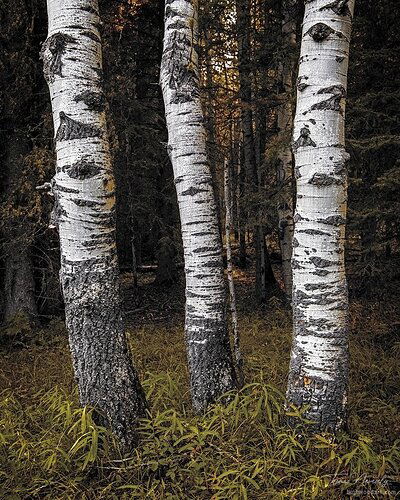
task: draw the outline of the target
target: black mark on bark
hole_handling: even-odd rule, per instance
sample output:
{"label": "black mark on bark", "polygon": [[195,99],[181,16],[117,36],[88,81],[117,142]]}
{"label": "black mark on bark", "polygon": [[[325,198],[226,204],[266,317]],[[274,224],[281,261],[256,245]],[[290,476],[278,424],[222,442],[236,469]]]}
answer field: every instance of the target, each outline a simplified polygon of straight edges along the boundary
{"label": "black mark on bark", "polygon": [[74,199],[70,200],[73,201],[77,206],[84,207],[92,207],[104,205],[104,202],[100,202],[91,200],[81,199]]}
{"label": "black mark on bark", "polygon": [[306,126],[301,129],[299,138],[295,141],[293,147],[294,151],[296,151],[299,147],[303,147],[308,146],[316,147],[316,143],[312,140],[310,136],[310,132],[309,128]]}
{"label": "black mark on bark", "polygon": [[309,220],[303,217],[298,213],[296,213],[293,218],[293,221],[296,223],[302,220]]}
{"label": "black mark on bark", "polygon": [[329,274],[329,271],[324,269],[316,269],[313,271],[313,275],[314,274],[318,276],[322,276],[321,277],[325,276]]}
{"label": "black mark on bark", "polygon": [[310,184],[322,187],[325,187],[335,185],[339,185],[343,184],[343,180],[339,178],[334,177],[330,175],[322,173],[314,173],[313,177],[307,182]]}
{"label": "black mark on bark", "polygon": [[311,108],[311,110],[332,110],[342,112],[342,107],[341,109],[340,103],[342,98],[346,97],[346,91],[344,87],[340,85],[333,85],[333,86],[321,89],[316,94],[332,94],[331,97],[321,102],[314,104]]}
{"label": "black mark on bark", "polygon": [[98,15],[98,13],[93,7],[89,5],[90,6],[87,6],[81,7],[81,10],[97,15]]}
{"label": "black mark on bark", "polygon": [[168,68],[169,80],[168,84],[173,93],[171,103],[175,104],[189,102],[200,96],[199,89],[197,72],[191,60],[193,48],[193,40],[190,40],[186,34],[181,30],[174,30],[171,36],[171,40],[163,55],[163,65]]}
{"label": "black mark on bark", "polygon": [[338,226],[346,223],[345,219],[340,215],[336,215],[334,216],[330,216],[324,219],[320,219],[318,222],[324,223],[329,225]]}
{"label": "black mark on bark", "polygon": [[315,256],[311,257],[310,256],[310,260],[316,267],[323,268],[328,267],[334,264],[334,262]]}
{"label": "black mark on bark", "polygon": [[103,93],[99,92],[95,92],[87,90],[76,96],[73,101],[78,102],[82,101],[88,108],[88,109],[101,112],[105,109],[105,97]]}
{"label": "black mark on bark", "polygon": [[59,114],[60,118],[60,124],[55,137],[56,141],[63,141],[68,140],[81,139],[91,137],[101,137],[101,130],[97,127],[93,125],[89,124],[85,124],[74,120],[61,111]]}
{"label": "black mark on bark", "polygon": [[311,27],[305,34],[306,35],[310,35],[313,39],[313,40],[317,42],[321,42],[328,38],[331,34],[336,32],[332,28],[324,23],[317,23]]}
{"label": "black mark on bark", "polygon": [[64,171],[70,178],[82,180],[94,177],[96,175],[101,171],[100,167],[93,162],[88,161],[84,159],[69,166],[64,167]]}
{"label": "black mark on bark", "polygon": [[101,40],[99,36],[95,33],[92,31],[86,30],[82,32],[82,36],[83,35],[89,38],[98,43],[101,43]]}
{"label": "black mark on bark", "polygon": [[338,15],[345,16],[351,16],[351,13],[348,7],[348,0],[335,0],[325,6],[324,6],[319,9],[321,11],[329,9],[331,10]]}
{"label": "black mark on bark", "polygon": [[62,77],[62,57],[66,50],[67,43],[74,43],[75,39],[70,35],[63,33],[56,33],[47,38],[47,39],[43,44],[41,49],[40,56],[43,61],[43,69],[45,78],[47,82],[53,82],[55,78],[55,75]]}
{"label": "black mark on bark", "polygon": [[209,190],[196,188],[192,186],[188,189],[182,192],[181,195],[184,196],[193,196],[195,195],[203,192],[207,192]]}
{"label": "black mark on bark", "polygon": [[311,235],[329,235],[330,233],[315,229],[305,229],[303,230],[299,230],[299,232]]}

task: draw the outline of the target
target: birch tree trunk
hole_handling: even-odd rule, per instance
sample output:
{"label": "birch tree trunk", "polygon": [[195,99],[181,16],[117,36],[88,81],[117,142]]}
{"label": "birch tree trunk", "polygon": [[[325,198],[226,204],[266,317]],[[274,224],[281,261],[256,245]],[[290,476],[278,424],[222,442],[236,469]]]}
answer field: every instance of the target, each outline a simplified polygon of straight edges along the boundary
{"label": "birch tree trunk", "polygon": [[281,146],[278,156],[278,181],[280,185],[280,193],[278,205],[279,237],[282,259],[282,269],[286,295],[291,301],[292,289],[292,271],[291,267],[293,228],[293,165],[291,145],[291,137],[293,125],[293,105],[292,107],[294,69],[295,65],[294,55],[296,46],[296,24],[295,11],[299,0],[284,0],[282,4],[282,38],[284,54],[280,67],[282,88],[284,101],[278,108],[277,119]]}
{"label": "birch tree trunk", "polygon": [[102,90],[102,49],[99,31],[98,0],[47,0],[49,24],[48,37],[42,47],[45,77],[49,85],[54,121],[57,164],[54,185],[61,250],[61,266],[60,277],[65,303],[66,321],[74,369],[82,405],[92,405],[97,408],[99,421],[110,426],[125,446],[133,444],[135,421],[145,413],[146,403],[137,375],[131,361],[123,324],[119,291],[115,236],[115,203],[114,182],[107,133],[104,96]]}
{"label": "birch tree trunk", "polygon": [[193,406],[196,411],[202,411],[224,393],[236,387],[236,379],[226,323],[226,295],[222,257],[222,243],[219,231],[212,181],[206,150],[206,134],[200,99],[197,49],[198,37],[198,0],[165,0],[165,37],[160,79],[163,92],[169,138],[168,148],[173,167],[181,220],[186,280],[186,312],[185,329]]}
{"label": "birch tree trunk", "polygon": [[346,414],[348,371],[348,301],[344,259],[344,252],[347,188],[346,162],[349,156],[345,149],[344,121],[350,34],[354,0],[313,0],[306,3],[304,19],[298,81],[297,106],[294,127],[294,141],[295,167],[297,182],[297,198],[293,247],[293,289],[294,335],[291,357],[287,397],[288,401],[298,406],[309,405],[306,416],[315,422],[316,429],[335,432],[345,424]]}

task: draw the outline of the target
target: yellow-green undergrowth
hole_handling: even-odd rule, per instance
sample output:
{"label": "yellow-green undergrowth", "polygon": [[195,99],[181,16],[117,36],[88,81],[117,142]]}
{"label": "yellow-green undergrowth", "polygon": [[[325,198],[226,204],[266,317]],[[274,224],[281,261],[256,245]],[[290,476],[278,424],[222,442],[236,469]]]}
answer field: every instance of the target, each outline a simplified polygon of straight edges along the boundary
{"label": "yellow-green undergrowth", "polygon": [[[277,308],[273,311],[243,316],[241,321],[247,385],[239,394],[233,394],[228,406],[216,405],[205,416],[196,416],[191,413],[181,326],[161,328],[152,324],[130,332],[131,343],[151,408],[148,418],[142,421],[139,429],[140,445],[130,456],[123,456],[109,432],[93,423],[91,409],[79,409],[65,337],[61,335],[49,342],[49,331],[37,344],[23,350],[3,353],[0,372],[0,383],[3,388],[0,399],[0,498],[50,498],[92,499],[111,498],[187,499],[338,498],[361,491],[361,497],[387,495],[394,498],[400,459],[400,443],[397,439],[400,426],[398,410],[400,377],[398,363],[399,346],[395,341],[386,349],[382,348],[371,330],[371,324],[382,334],[376,319],[358,321],[352,337],[352,362],[349,434],[308,436],[306,423],[299,414],[297,429],[286,428],[283,398],[290,345],[290,323],[287,311]],[[360,335],[362,321],[370,327],[365,335]]]}

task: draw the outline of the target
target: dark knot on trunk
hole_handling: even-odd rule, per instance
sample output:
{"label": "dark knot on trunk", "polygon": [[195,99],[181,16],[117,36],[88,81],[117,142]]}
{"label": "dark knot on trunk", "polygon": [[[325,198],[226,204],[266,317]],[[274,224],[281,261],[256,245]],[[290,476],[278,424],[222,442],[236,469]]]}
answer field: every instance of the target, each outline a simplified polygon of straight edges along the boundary
{"label": "dark knot on trunk", "polygon": [[293,150],[296,151],[299,147],[303,147],[308,146],[316,147],[316,143],[311,139],[310,135],[310,131],[308,127],[309,126],[305,126],[301,129],[299,138],[294,142],[293,146]]}
{"label": "dark knot on trunk", "polygon": [[312,37],[314,41],[319,42],[326,40],[329,36],[335,32],[332,28],[324,23],[318,23],[314,25],[305,33]]}
{"label": "dark knot on trunk", "polygon": [[66,50],[67,43],[74,43],[75,39],[70,35],[63,33],[56,33],[47,38],[47,39],[43,44],[41,49],[40,56],[43,61],[43,69],[45,78],[47,82],[53,82],[55,78],[55,75],[62,77],[62,57]]}
{"label": "dark knot on trunk", "polygon": [[63,141],[68,140],[81,139],[91,137],[101,137],[101,130],[94,125],[81,123],[67,116],[62,110],[59,114],[60,120],[60,124],[55,137],[56,141]]}

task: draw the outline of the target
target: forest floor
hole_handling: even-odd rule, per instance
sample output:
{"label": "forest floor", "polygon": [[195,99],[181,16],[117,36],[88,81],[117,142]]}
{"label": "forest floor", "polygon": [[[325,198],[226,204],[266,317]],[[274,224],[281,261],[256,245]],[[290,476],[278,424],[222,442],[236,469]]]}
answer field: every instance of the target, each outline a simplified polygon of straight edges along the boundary
{"label": "forest floor", "polygon": [[179,498],[340,498],[344,496],[359,498],[393,498],[400,492],[400,365],[399,311],[397,301],[389,302],[352,301],[350,311],[351,340],[351,367],[349,413],[349,432],[336,438],[326,435],[306,437],[306,425],[299,416],[299,431],[286,428],[283,422],[282,395],[285,389],[290,349],[291,327],[291,310],[280,298],[271,297],[263,306],[254,306],[252,274],[236,271],[240,327],[246,381],[247,385],[228,407],[216,406],[206,416],[198,417],[191,414],[183,330],[184,291],[181,283],[165,289],[155,286],[152,275],[141,275],[138,290],[133,287],[131,274],[122,275],[123,294],[130,341],[136,364],[150,402],[152,417],[141,426],[141,447],[131,456],[122,457],[106,431],[93,424],[90,413],[79,410],[64,325],[60,318],[55,318],[42,330],[33,332],[26,329],[22,337],[16,324],[10,341],[2,346],[0,365],[0,498]]}

